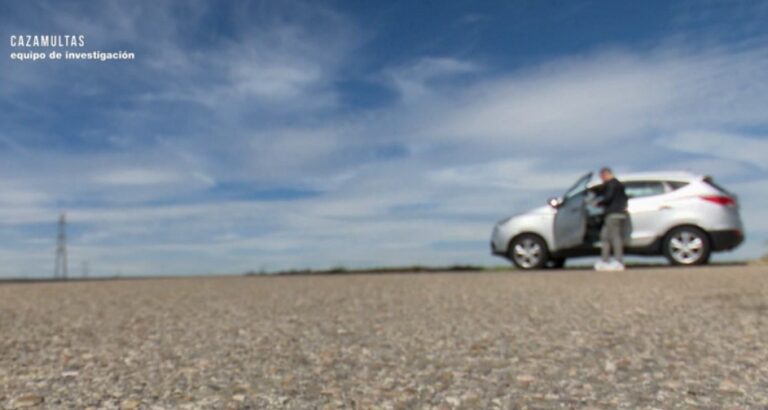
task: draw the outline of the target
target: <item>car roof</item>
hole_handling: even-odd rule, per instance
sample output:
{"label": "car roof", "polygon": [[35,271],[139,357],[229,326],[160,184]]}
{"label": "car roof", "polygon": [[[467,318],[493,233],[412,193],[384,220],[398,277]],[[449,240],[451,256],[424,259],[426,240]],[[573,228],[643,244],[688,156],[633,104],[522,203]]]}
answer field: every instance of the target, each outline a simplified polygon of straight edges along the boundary
{"label": "car roof", "polygon": [[653,181],[657,180],[668,181],[685,181],[689,182],[695,180],[703,179],[704,176],[685,171],[667,171],[665,172],[646,172],[634,173],[618,174],[617,177],[620,180],[632,181],[649,180]]}
{"label": "car roof", "polygon": [[[696,174],[686,171],[656,171],[652,172],[617,173],[616,177],[618,180],[627,182],[634,181],[673,181],[690,182],[703,179],[703,175]],[[602,184],[596,172],[590,181],[589,186],[592,187]]]}

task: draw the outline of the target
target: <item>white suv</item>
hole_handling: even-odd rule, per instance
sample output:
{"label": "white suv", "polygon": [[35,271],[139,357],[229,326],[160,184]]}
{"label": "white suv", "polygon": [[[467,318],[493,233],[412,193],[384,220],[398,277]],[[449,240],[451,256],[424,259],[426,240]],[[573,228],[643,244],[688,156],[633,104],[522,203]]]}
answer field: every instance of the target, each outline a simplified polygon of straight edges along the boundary
{"label": "white suv", "polygon": [[[713,251],[732,250],[745,240],[736,197],[718,185],[709,177],[684,172],[620,174],[618,178],[624,185],[629,199],[628,209],[630,218],[626,241],[626,253],[637,255],[664,255],[673,265],[698,265],[707,263]],[[558,268],[564,266],[566,258],[599,254],[599,232],[602,222],[601,210],[593,206],[599,194],[601,182],[590,172],[578,180],[562,197],[550,199],[548,205],[500,221],[494,227],[491,242],[492,253],[509,259],[520,269]]]}

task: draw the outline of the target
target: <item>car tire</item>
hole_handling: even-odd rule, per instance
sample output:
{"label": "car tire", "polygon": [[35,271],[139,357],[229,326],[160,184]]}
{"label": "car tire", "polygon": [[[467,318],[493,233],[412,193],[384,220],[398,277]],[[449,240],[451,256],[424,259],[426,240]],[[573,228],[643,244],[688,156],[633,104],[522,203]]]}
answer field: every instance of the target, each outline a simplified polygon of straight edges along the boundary
{"label": "car tire", "polygon": [[694,227],[685,226],[676,228],[670,231],[665,237],[663,244],[663,251],[665,256],[672,265],[683,266],[691,266],[708,264],[711,253],[711,244],[708,235],[701,229]]}
{"label": "car tire", "polygon": [[536,235],[530,234],[523,234],[514,238],[511,242],[508,251],[508,257],[517,268],[525,270],[530,270],[543,269],[549,261],[549,253],[548,248],[543,239]]}

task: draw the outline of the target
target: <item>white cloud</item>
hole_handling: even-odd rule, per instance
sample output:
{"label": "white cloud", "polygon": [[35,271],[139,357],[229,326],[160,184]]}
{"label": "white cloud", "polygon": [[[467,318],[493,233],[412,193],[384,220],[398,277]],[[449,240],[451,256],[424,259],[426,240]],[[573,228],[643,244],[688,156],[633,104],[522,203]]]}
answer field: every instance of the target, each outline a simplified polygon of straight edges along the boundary
{"label": "white cloud", "polygon": [[546,65],[516,73],[486,78],[461,90],[432,89],[432,98],[426,101],[420,112],[429,114],[416,125],[420,136],[446,142],[524,149],[547,146],[557,148],[559,144],[586,151],[596,146],[645,137],[650,133],[665,134],[692,127],[708,128],[760,124],[766,122],[764,112],[758,108],[768,104],[768,87],[764,78],[768,69],[768,57],[765,49],[731,52],[723,50],[692,54],[682,50],[660,50],[637,54],[609,52],[556,61]]}
{"label": "white cloud", "polygon": [[746,163],[768,171],[768,136],[747,136],[734,133],[711,131],[687,131],[672,136],[658,139],[657,143],[662,146],[679,151],[726,159]]}
{"label": "white cloud", "polygon": [[499,189],[520,190],[550,190],[564,187],[575,180],[574,172],[555,171],[550,170],[534,161],[527,159],[511,159],[464,166],[446,168],[430,172],[429,177],[436,182],[465,189],[469,186],[477,187],[482,186]]}
{"label": "white cloud", "polygon": [[405,101],[413,100],[423,96],[429,92],[431,82],[477,71],[479,68],[476,64],[466,61],[459,60],[451,58],[442,58],[429,57],[423,58],[412,64],[388,70],[384,73],[387,78],[397,89]]}
{"label": "white cloud", "polygon": [[339,128],[319,129],[285,128],[279,130],[256,133],[250,136],[249,140],[247,168],[253,171],[253,179],[277,181],[289,179],[295,181],[299,180],[305,175],[311,175],[311,169],[344,147],[343,137],[345,131]]}
{"label": "white cloud", "polygon": [[94,176],[94,181],[101,184],[114,185],[136,186],[149,185],[161,185],[179,182],[182,178],[177,173],[162,170],[140,169],[124,169],[120,170],[109,171],[103,174]]}
{"label": "white cloud", "polygon": [[44,203],[50,200],[50,196],[48,194],[26,187],[20,186],[16,183],[0,181],[0,206],[32,206]]}
{"label": "white cloud", "polygon": [[287,3],[269,8],[276,15],[271,16],[259,10],[257,21],[235,18],[233,23],[237,34],[215,47],[196,53],[188,53],[176,43],[159,44],[152,53],[160,60],[150,62],[159,69],[173,68],[173,80],[162,91],[144,95],[145,100],[189,101],[201,104],[214,111],[228,115],[240,112],[293,112],[317,110],[333,107],[337,102],[333,84],[344,59],[356,46],[360,31],[354,24],[342,15],[314,3]]}
{"label": "white cloud", "polygon": [[269,99],[282,99],[295,98],[301,96],[306,88],[317,82],[321,78],[321,74],[316,68],[311,66],[305,67],[280,64],[272,66],[262,66],[257,60],[249,64],[234,67],[232,74],[236,90],[244,94],[251,94]]}
{"label": "white cloud", "polygon": [[465,95],[460,107],[448,107],[447,121],[443,123],[434,131],[435,135],[480,140],[484,143],[501,143],[507,141],[522,143],[545,144],[575,136],[589,136],[589,144],[620,137],[629,132],[634,133],[643,129],[654,109],[667,103],[669,99],[665,92],[654,90],[655,86],[670,81],[658,70],[645,70],[630,63],[621,61],[610,61],[603,63],[599,62],[573,68],[566,67],[562,72],[541,74],[530,77],[503,79],[480,85]]}

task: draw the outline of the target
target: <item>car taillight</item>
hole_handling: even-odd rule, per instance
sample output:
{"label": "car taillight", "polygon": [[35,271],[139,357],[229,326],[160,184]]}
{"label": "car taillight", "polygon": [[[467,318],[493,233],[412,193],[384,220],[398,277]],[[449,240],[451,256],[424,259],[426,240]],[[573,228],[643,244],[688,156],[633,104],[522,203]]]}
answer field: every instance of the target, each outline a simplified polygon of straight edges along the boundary
{"label": "car taillight", "polygon": [[729,196],[715,195],[709,196],[702,196],[701,199],[720,205],[725,206],[735,206],[736,204],[735,200]]}

